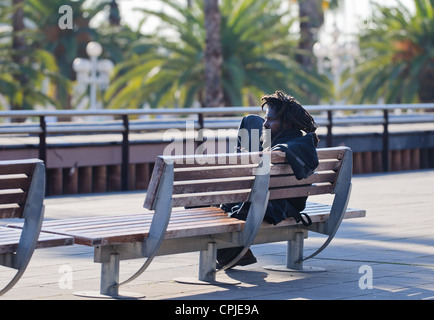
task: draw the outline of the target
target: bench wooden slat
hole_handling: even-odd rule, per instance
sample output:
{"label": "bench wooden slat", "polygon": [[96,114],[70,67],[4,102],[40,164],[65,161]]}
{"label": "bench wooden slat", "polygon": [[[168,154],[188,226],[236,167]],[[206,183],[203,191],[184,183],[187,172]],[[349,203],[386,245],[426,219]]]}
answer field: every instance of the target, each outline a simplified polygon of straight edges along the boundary
{"label": "bench wooden slat", "polygon": [[1,161],[0,164],[0,175],[19,174],[25,174],[29,176],[33,174],[35,166],[34,160],[18,160],[14,161]]}
{"label": "bench wooden slat", "polygon": [[184,207],[199,206],[206,203],[209,204],[216,205],[224,203],[231,203],[244,202],[248,200],[250,193],[250,189],[244,189],[240,190],[219,191],[213,192],[195,193],[193,197],[191,194],[179,194],[172,197],[173,201],[172,203],[174,207]]}
{"label": "bench wooden slat", "polygon": [[0,219],[8,219],[17,217],[21,217],[23,213],[24,209],[24,207],[23,206],[19,206],[15,204],[12,204],[8,205],[0,205]]}
{"label": "bench wooden slat", "polygon": [[176,157],[170,157],[170,159],[174,161],[174,165],[176,169],[180,168],[203,167],[217,167],[231,165],[242,165],[257,164],[261,161],[261,157],[260,153],[253,153],[249,154],[245,153],[234,153],[232,154],[216,154],[195,156],[191,155],[182,156]]}
{"label": "bench wooden slat", "polygon": [[18,189],[13,189],[11,190],[6,190],[0,191],[0,205],[7,204],[13,204],[15,203],[20,205],[25,203],[25,201],[27,197],[27,192],[23,192],[22,190]]}
{"label": "bench wooden slat", "polygon": [[[76,221],[67,219],[63,225],[52,226],[48,223],[44,225],[44,231],[50,231],[55,230],[60,228],[65,232],[78,234],[79,233],[86,233],[97,234],[101,231],[105,233],[118,232],[125,232],[127,233],[134,229],[140,228],[139,229],[147,234],[152,221],[152,215],[135,215],[134,219],[121,216],[116,217],[116,219],[100,219],[99,222],[95,221],[91,222],[81,222],[77,223]],[[221,219],[221,212],[214,210],[209,213],[205,211],[200,215],[192,215],[187,212],[187,214],[179,215],[175,216],[171,221],[172,225],[176,224],[177,225],[185,224],[190,225],[196,223],[206,222],[208,220]]]}
{"label": "bench wooden slat", "polygon": [[[135,218],[120,216],[100,219],[96,221],[78,222],[73,219],[65,219],[62,224],[52,224],[48,222],[44,224],[44,230],[46,231],[60,229],[66,232],[72,232],[76,233],[83,232],[88,232],[93,233],[102,230],[113,231],[117,229],[120,230],[124,229],[127,230],[138,225],[142,228],[148,229],[152,221],[152,215],[145,215],[141,214],[134,217]],[[204,221],[217,218],[222,219],[222,213],[219,209],[209,207],[212,209],[204,209],[200,212],[191,214],[191,210],[187,210],[181,214],[174,215],[170,222],[173,224],[187,224]]]}
{"label": "bench wooden slat", "polygon": [[336,180],[336,176],[337,176],[335,172],[316,172],[306,179],[299,180],[298,181],[294,175],[290,175],[276,176],[271,177],[270,182],[270,188],[282,187],[287,186],[294,186],[307,185],[315,183],[334,183]]}
{"label": "bench wooden slat", "polygon": [[[313,223],[321,223],[327,221],[330,215],[331,205],[320,205],[316,208],[311,206],[311,205],[316,203],[309,203],[308,201],[306,209],[302,212],[308,213]],[[347,208],[344,218],[347,219],[365,217],[367,211],[357,209]],[[281,222],[277,226],[266,223],[262,224],[261,228],[271,228],[292,226],[299,224],[291,217]]]}
{"label": "bench wooden slat", "polygon": [[18,189],[27,190],[30,186],[31,179],[27,176],[23,174],[24,175],[0,175],[0,190],[13,189]]}
{"label": "bench wooden slat", "polygon": [[335,159],[342,160],[344,156],[345,152],[345,148],[341,148],[337,147],[339,148],[321,148],[317,149],[317,152],[319,160],[328,159]]}
{"label": "bench wooden slat", "polygon": [[[67,219],[60,221],[48,221],[43,223],[42,231],[60,234],[65,234],[75,237],[75,243],[92,246],[122,243],[128,242],[144,241],[148,234],[151,222],[152,215],[148,214],[136,215],[132,220],[133,215],[124,216],[98,217],[94,219]],[[177,232],[194,235],[207,234],[210,232],[219,233],[241,231],[246,222],[230,218],[221,209],[214,207],[202,208],[174,211],[167,230],[167,237],[177,237]],[[125,224],[119,224],[121,220],[125,220]],[[99,223],[92,223],[99,221]]]}
{"label": "bench wooden slat", "polygon": [[254,179],[253,175],[252,177],[244,177],[234,178],[220,179],[198,180],[192,180],[178,181],[174,182],[173,190],[173,194],[183,194],[203,192],[217,191],[221,191],[239,189],[251,189]]}
{"label": "bench wooden slat", "polygon": [[[22,230],[13,228],[5,227],[0,226],[0,254],[16,252],[21,235]],[[58,246],[64,246],[73,244],[73,237],[67,236],[41,232],[38,239],[38,243],[37,248],[46,248]]]}
{"label": "bench wooden slat", "polygon": [[175,175],[174,176],[174,181],[191,180],[212,179],[227,178],[252,176],[258,165],[241,165],[239,166],[231,166],[209,167],[199,167],[176,169],[174,171]]}
{"label": "bench wooden slat", "polygon": [[330,184],[326,184],[324,185],[320,185],[304,186],[294,187],[280,188],[270,189],[270,200],[302,197],[306,197],[314,195],[327,194],[332,193],[334,189],[334,185]]}

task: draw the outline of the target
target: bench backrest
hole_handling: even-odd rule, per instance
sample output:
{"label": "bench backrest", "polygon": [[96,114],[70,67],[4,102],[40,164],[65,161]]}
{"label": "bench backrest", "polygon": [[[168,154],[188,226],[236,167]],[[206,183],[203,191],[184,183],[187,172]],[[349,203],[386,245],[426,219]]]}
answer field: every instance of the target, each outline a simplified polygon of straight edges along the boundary
{"label": "bench backrest", "polygon": [[[33,159],[29,160],[5,161],[0,161],[0,219],[13,218],[25,218],[26,210],[31,205],[37,205],[37,201],[42,205],[44,188],[45,182],[42,170],[43,164],[42,160]],[[39,192],[29,193],[33,182],[34,190]],[[37,174],[34,173],[38,170]]]}
{"label": "bench backrest", "polygon": [[[209,205],[215,205],[223,203],[234,203],[248,201],[252,186],[262,160],[261,153],[235,153],[231,154],[188,156],[158,157],[155,164],[145,203],[145,208],[154,210],[157,195],[161,186],[161,182],[165,174],[172,174],[173,183],[172,202],[172,207],[187,207]],[[333,193],[335,189],[336,183],[345,154],[350,150],[344,146],[335,148],[318,149],[319,165],[312,176],[302,180],[297,180],[290,165],[287,163],[283,152],[271,152],[270,180],[270,200],[277,199]]]}
{"label": "bench backrest", "polygon": [[[3,227],[2,230],[0,246],[4,247],[0,252],[11,258],[4,259],[0,264],[17,270],[16,274],[2,290],[0,287],[0,296],[9,291],[21,277],[27,266],[37,245],[38,241],[44,214],[45,176],[45,168],[43,162],[37,159],[31,159],[28,160],[0,161],[0,219],[13,218],[20,218],[24,219],[24,224],[18,240],[14,232],[10,232],[12,228]],[[18,241],[17,245],[14,244]]]}

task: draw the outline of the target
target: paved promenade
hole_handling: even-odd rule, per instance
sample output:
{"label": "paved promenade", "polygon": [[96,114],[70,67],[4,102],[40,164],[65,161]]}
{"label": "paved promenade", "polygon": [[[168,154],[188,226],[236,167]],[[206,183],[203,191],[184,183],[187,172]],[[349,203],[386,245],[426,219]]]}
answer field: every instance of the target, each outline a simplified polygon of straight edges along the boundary
{"label": "paved promenade", "polygon": [[[326,268],[328,272],[314,273],[283,273],[262,269],[264,265],[285,263],[286,243],[278,243],[253,246],[252,250],[258,259],[258,263],[250,266],[236,268],[227,272],[227,276],[240,281],[240,285],[226,286],[209,286],[180,284],[173,281],[175,277],[196,276],[198,268],[198,253],[157,257],[146,272],[138,279],[124,287],[124,291],[140,293],[148,300],[186,299],[191,300],[286,300],[290,299],[319,300],[434,300],[434,170],[354,176],[353,181],[353,191],[349,207],[367,209],[367,218],[345,220],[330,246],[314,259],[307,261],[306,265]],[[99,290],[100,265],[93,263],[93,248],[75,245],[68,247],[37,250],[23,277],[14,288],[0,299],[64,300],[68,299],[81,300],[86,299],[72,294],[77,291]],[[145,196],[143,192],[132,192],[103,195],[56,197],[46,198],[46,219],[58,219],[72,217],[141,212],[142,204]],[[141,266],[143,260],[121,262],[121,280],[133,273]],[[326,237],[311,233],[305,244],[305,254],[310,253],[322,244]],[[8,275],[8,270],[1,269],[0,282]]]}

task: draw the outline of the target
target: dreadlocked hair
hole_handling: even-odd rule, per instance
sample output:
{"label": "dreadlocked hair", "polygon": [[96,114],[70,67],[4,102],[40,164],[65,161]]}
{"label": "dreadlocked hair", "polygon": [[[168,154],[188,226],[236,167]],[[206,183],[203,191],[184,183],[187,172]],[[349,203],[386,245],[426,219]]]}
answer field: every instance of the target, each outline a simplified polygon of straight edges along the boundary
{"label": "dreadlocked hair", "polygon": [[273,94],[262,96],[262,102],[261,109],[264,110],[264,107],[267,106],[274,109],[279,119],[280,119],[285,129],[293,127],[306,133],[311,133],[314,139],[315,146],[318,147],[319,138],[315,132],[318,127],[313,118],[309,113],[295,98],[280,91],[277,91]]}

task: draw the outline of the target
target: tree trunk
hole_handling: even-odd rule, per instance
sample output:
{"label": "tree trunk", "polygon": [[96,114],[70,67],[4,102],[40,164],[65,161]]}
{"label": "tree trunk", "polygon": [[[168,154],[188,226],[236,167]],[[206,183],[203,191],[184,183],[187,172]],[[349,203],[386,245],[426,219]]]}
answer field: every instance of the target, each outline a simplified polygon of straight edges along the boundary
{"label": "tree trunk", "polygon": [[[25,39],[23,35],[24,27],[24,0],[13,0],[12,3],[14,10],[12,17],[12,61],[17,65],[23,65],[25,57],[24,56],[25,43]],[[19,82],[22,87],[25,87],[29,80],[26,74],[18,72],[13,74],[14,79]],[[11,110],[19,110],[23,109],[23,106],[15,101],[11,101]],[[12,119],[13,122],[19,121],[20,123],[21,119]]]}
{"label": "tree trunk", "polygon": [[420,102],[423,103],[433,103],[434,101],[434,94],[433,90],[434,86],[434,69],[430,68],[425,68],[423,72],[420,75],[420,86],[418,94]]}
{"label": "tree trunk", "polygon": [[313,46],[316,41],[316,34],[318,29],[323,25],[324,21],[324,15],[322,7],[322,0],[298,0],[299,7],[300,27],[300,37],[299,48],[303,50],[306,54],[297,56],[297,61],[301,63],[303,66],[309,70],[314,70],[316,66],[316,59],[313,54]]}
{"label": "tree trunk", "polygon": [[206,92],[205,103],[206,107],[218,107],[223,106],[223,92],[221,84],[221,79],[223,59],[222,53],[220,32],[221,16],[218,4],[218,0],[205,0],[205,24],[206,36],[205,61],[205,78]]}
{"label": "tree trunk", "polygon": [[118,4],[116,0],[112,0],[110,4],[109,21],[111,26],[120,26],[121,22],[121,20],[119,8]]}

